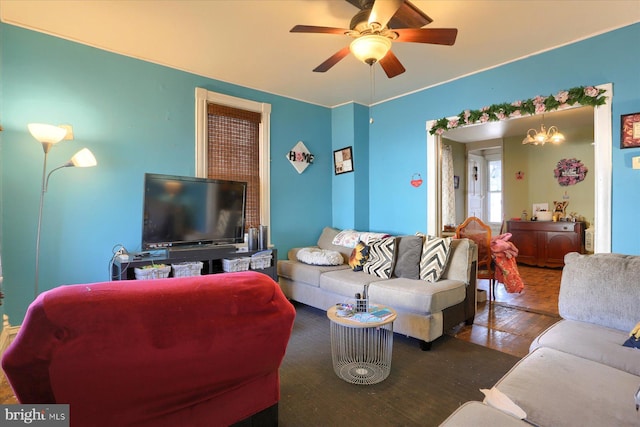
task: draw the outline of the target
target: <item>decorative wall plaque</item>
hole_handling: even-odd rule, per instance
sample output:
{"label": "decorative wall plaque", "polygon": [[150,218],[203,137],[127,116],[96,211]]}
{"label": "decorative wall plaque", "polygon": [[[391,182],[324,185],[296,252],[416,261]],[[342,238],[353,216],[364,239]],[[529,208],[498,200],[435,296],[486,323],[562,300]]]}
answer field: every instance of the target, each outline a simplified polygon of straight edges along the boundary
{"label": "decorative wall plaque", "polygon": [[300,175],[311,163],[312,165],[314,159],[314,155],[310,153],[302,141],[300,141],[285,155],[292,165],[298,172]]}

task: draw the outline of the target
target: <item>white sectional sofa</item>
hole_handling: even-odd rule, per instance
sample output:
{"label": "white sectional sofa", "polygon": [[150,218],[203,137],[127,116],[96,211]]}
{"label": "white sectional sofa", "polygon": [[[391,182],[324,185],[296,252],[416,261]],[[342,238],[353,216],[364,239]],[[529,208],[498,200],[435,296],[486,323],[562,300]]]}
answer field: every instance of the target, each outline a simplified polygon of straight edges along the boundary
{"label": "white sectional sofa", "polygon": [[640,349],[623,346],[633,328],[640,320],[640,256],[613,254],[584,255],[570,253],[565,256],[559,299],[559,310],[562,320],[550,327],[532,342],[529,354],[515,365],[495,386],[526,412],[527,423],[480,402],[469,402],[463,405],[444,422],[442,426],[509,426],[514,425],[561,426],[640,426],[640,416],[634,399],[640,387]]}
{"label": "white sectional sofa", "polygon": [[280,260],[277,267],[280,286],[288,298],[324,310],[338,303],[353,301],[356,293],[362,293],[366,284],[370,303],[387,305],[396,310],[398,316],[394,324],[394,331],[420,340],[422,350],[429,350],[432,341],[441,336],[447,330],[462,322],[473,324],[476,307],[476,281],[477,247],[470,239],[453,239],[447,264],[442,276],[437,282],[432,283],[410,277],[419,270],[420,252],[415,252],[416,240],[423,242],[419,236],[396,236],[395,261],[392,277],[385,279],[360,271],[353,271],[346,262],[353,251],[352,247],[336,246],[332,242],[341,230],[326,226],[314,247],[341,252],[345,259],[345,264],[334,266],[308,265],[297,260],[297,253],[303,248],[294,248],[289,251],[287,260]]}

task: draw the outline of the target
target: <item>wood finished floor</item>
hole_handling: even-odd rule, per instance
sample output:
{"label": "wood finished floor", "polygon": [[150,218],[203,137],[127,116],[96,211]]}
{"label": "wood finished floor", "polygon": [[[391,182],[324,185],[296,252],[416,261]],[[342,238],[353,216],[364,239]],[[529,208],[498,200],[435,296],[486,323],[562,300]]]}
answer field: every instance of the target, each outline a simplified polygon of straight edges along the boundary
{"label": "wood finished floor", "polygon": [[[519,272],[525,284],[524,290],[519,294],[508,294],[502,285],[496,285],[496,300],[492,303],[487,302],[479,303],[476,317],[473,325],[459,327],[447,333],[460,339],[471,342],[519,357],[525,356],[533,339],[548,327],[559,320],[557,306],[561,269],[547,269],[523,266],[519,266]],[[0,404],[7,404],[18,403],[3,374],[0,372]],[[488,280],[479,280],[478,288],[487,291],[488,298]]]}
{"label": "wood finished floor", "polygon": [[[515,356],[522,357],[528,353],[529,347],[534,338],[550,326],[560,320],[557,308],[561,274],[561,269],[551,269],[523,266],[519,264],[518,268],[525,285],[524,290],[518,294],[510,294],[505,291],[504,286],[499,283],[496,287],[496,298],[493,303],[485,302],[478,304],[476,317],[473,325],[459,327],[448,333],[458,338],[498,350]],[[488,280],[478,280],[478,288],[486,291],[488,296]]]}

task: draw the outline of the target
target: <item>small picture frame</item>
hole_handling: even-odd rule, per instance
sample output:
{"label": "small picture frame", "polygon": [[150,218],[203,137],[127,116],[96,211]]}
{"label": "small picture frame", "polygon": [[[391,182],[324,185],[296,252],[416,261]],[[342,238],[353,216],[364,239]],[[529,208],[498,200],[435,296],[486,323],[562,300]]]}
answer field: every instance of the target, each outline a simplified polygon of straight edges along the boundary
{"label": "small picture frame", "polygon": [[352,151],[352,146],[333,151],[334,161],[334,167],[335,175],[337,175],[354,171]]}
{"label": "small picture frame", "polygon": [[454,189],[459,189],[459,185],[460,177],[455,175],[454,175],[453,179],[454,183]]}
{"label": "small picture frame", "polygon": [[640,147],[640,112],[621,116],[621,127],[620,131],[621,135],[621,143],[620,148],[622,149],[627,148]]}

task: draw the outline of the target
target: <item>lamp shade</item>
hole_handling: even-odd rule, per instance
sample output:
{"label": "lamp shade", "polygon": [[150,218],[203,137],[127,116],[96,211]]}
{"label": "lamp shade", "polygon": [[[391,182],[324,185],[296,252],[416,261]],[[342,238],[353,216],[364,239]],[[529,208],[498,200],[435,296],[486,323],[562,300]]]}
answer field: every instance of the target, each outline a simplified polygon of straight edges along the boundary
{"label": "lamp shade", "polygon": [[71,158],[70,162],[73,166],[78,167],[92,167],[97,165],[97,161],[95,157],[91,151],[87,148],[83,148],[83,149],[79,151]]}
{"label": "lamp shade", "polygon": [[388,38],[380,35],[370,34],[371,35],[366,35],[356,38],[350,45],[350,49],[354,56],[361,61],[370,65],[378,61],[384,57],[390,49],[392,44],[391,40]]}
{"label": "lamp shade", "polygon": [[37,140],[42,143],[53,144],[57,143],[63,139],[67,135],[67,130],[63,128],[57,126],[46,124],[36,123],[28,124],[28,129],[32,136]]}

